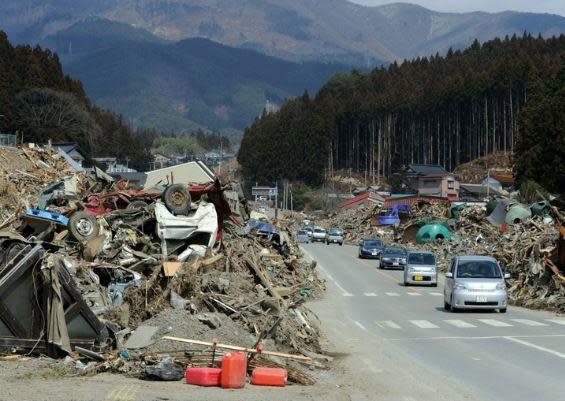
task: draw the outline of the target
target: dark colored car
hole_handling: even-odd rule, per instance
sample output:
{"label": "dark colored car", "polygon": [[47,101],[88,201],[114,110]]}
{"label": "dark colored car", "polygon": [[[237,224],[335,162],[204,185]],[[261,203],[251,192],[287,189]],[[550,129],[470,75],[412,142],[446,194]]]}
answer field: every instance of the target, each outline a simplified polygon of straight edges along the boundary
{"label": "dark colored car", "polygon": [[407,252],[405,248],[400,246],[386,246],[383,250],[380,259],[380,264],[379,266],[381,269],[388,268],[404,269],[406,265],[407,259]]}
{"label": "dark colored car", "polygon": [[359,246],[359,251],[358,256],[362,259],[368,258],[369,259],[378,259],[383,249],[383,242],[379,239],[364,239]]}

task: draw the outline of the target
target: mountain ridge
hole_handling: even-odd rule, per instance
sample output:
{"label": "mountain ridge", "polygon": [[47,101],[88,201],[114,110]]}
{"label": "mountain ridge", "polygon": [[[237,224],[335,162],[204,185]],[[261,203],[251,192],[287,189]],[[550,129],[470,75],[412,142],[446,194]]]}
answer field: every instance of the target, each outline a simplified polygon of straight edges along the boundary
{"label": "mountain ridge", "polygon": [[[436,12],[420,6],[406,3],[395,3],[379,6],[364,6],[343,0],[241,0],[237,2],[221,0],[102,0],[94,4],[85,0],[5,0],[4,14],[0,16],[0,25],[19,40],[30,42],[38,41],[61,30],[86,17],[96,16],[142,28],[163,39],[178,41],[190,37],[203,37],[234,47],[250,48],[272,56],[293,60],[322,60],[346,62],[350,64],[364,65],[447,52],[450,47],[463,48],[476,39],[482,42],[497,37],[515,34],[521,35],[525,31],[547,37],[565,32],[565,17],[552,14],[523,13],[511,11],[495,13],[478,12],[466,13],[452,13]],[[22,2],[29,7],[21,7]]]}

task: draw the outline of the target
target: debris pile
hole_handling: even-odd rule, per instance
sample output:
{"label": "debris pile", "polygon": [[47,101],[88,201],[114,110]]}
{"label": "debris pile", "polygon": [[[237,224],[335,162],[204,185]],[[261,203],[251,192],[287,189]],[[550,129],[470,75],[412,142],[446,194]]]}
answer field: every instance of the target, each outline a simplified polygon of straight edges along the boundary
{"label": "debris pile", "polygon": [[493,173],[513,176],[511,157],[509,153],[499,152],[475,159],[467,163],[459,165],[454,171],[460,181],[464,183],[479,184],[485,179],[487,169],[491,170]]}
{"label": "debris pile", "polygon": [[[538,202],[530,208],[511,200],[500,200],[492,212],[487,215],[487,207],[476,205],[460,205],[451,207],[431,204],[413,205],[409,218],[401,223],[400,228],[374,226],[379,210],[363,211],[350,211],[335,216],[323,224],[327,226],[343,227],[346,231],[346,242],[356,245],[362,237],[378,236],[386,243],[403,243],[410,247],[418,247],[435,252],[441,270],[445,272],[453,256],[458,255],[486,255],[495,257],[512,277],[509,281],[509,295],[514,304],[534,308],[540,308],[565,312],[565,278],[560,272],[556,261],[559,232],[557,224],[565,221],[563,214],[555,207],[546,202]],[[438,236],[425,239],[420,237],[427,232]]]}
{"label": "debris pile", "polygon": [[[7,206],[0,211],[10,220],[0,232],[0,308],[13,311],[8,304],[19,290],[26,303],[8,316],[0,315],[0,328],[6,327],[11,335],[0,337],[0,350],[40,353],[93,360],[89,370],[140,374],[171,355],[173,362],[191,366],[210,366],[222,361],[222,352],[210,347],[168,340],[163,337],[193,338],[201,342],[228,342],[260,352],[263,346],[282,354],[281,358],[267,357],[267,351],[255,358],[249,366],[284,367],[289,370],[289,380],[312,385],[313,379],[285,361],[290,360],[317,365],[312,359],[321,355],[317,317],[303,303],[324,291],[324,283],[316,276],[315,265],[304,260],[288,232],[266,222],[249,221],[244,225],[234,217],[223,193],[231,185],[223,185],[217,180],[206,185],[180,184],[134,191],[101,175],[78,171],[53,151],[27,148],[19,150],[0,148],[0,156],[15,153],[17,166],[7,156],[0,160],[0,171],[16,171],[8,179],[1,199]],[[11,204],[5,200],[11,196],[26,200]],[[73,191],[67,191],[67,180],[74,181]]]}

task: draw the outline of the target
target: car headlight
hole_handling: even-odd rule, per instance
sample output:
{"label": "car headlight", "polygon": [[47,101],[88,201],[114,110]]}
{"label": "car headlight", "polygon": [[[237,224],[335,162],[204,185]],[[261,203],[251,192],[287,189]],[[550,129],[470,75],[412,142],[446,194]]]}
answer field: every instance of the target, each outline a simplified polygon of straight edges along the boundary
{"label": "car headlight", "polygon": [[416,271],[416,269],[414,268],[409,268],[408,271],[410,273],[415,273]]}
{"label": "car headlight", "polygon": [[496,289],[498,290],[502,290],[506,289],[506,287],[505,283],[499,283],[496,285]]}
{"label": "car headlight", "polygon": [[460,283],[455,283],[454,285],[454,289],[466,289],[465,285]]}

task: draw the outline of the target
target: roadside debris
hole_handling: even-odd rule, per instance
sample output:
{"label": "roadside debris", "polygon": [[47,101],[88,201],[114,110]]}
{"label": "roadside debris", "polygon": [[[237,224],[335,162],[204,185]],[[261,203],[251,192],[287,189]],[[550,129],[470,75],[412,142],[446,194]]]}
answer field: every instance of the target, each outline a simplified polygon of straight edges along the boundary
{"label": "roadside debris", "polygon": [[[512,277],[509,281],[509,297],[514,304],[529,307],[565,312],[565,267],[557,258],[558,251],[559,225],[565,221],[563,214],[557,208],[546,201],[538,202],[530,206],[522,204],[513,199],[497,199],[485,205],[459,204],[453,207],[425,203],[413,206],[410,215],[400,215],[402,219],[398,227],[385,227],[377,225],[381,211],[379,206],[367,211],[350,211],[336,215],[322,223],[326,227],[339,227],[345,229],[345,241],[356,246],[362,238],[373,237],[381,238],[385,243],[403,243],[410,247],[420,247],[435,253],[441,270],[445,272],[451,259],[454,255],[486,255],[495,257]],[[487,214],[489,208],[492,212]]]}
{"label": "roadside debris", "polygon": [[[317,276],[314,265],[302,260],[298,248],[287,231],[268,222],[240,221],[233,215],[223,192],[232,188],[217,181],[180,184],[134,191],[123,182],[114,182],[96,168],[93,173],[75,169],[55,151],[33,147],[10,149],[0,147],[1,196],[0,209],[0,286],[0,352],[67,356],[76,361],[86,360],[83,371],[136,374],[146,379],[181,380],[187,367],[215,367],[222,363],[221,341],[232,343],[254,356],[264,345],[270,349],[249,360],[249,367],[286,368],[290,382],[313,384],[314,379],[294,365],[310,360],[307,354],[320,355],[318,320],[304,305],[305,301],[324,290],[324,284]],[[166,341],[165,336],[197,339],[206,348],[197,351],[192,343]],[[16,308],[8,304],[13,299],[21,305]],[[289,355],[291,362],[281,361],[282,356]],[[215,345],[210,356],[209,340]]]}

